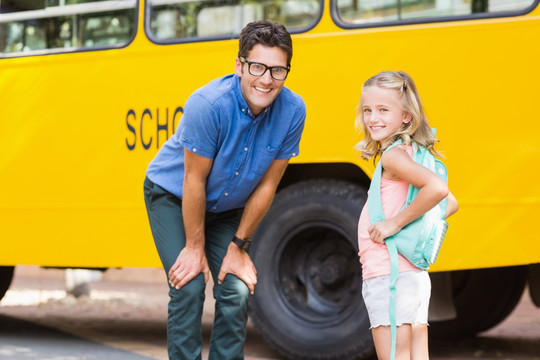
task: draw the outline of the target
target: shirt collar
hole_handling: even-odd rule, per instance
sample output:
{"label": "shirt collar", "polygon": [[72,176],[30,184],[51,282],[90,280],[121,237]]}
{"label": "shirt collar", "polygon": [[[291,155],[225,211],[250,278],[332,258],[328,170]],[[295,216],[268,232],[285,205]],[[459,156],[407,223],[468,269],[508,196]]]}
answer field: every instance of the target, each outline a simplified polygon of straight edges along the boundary
{"label": "shirt collar", "polygon": [[271,103],[256,117],[253,115],[242,93],[240,83],[240,77],[236,74],[234,74],[234,92],[236,97],[238,101],[238,105],[241,111],[249,116],[254,120],[258,120],[264,117],[268,112],[271,108],[274,102]]}

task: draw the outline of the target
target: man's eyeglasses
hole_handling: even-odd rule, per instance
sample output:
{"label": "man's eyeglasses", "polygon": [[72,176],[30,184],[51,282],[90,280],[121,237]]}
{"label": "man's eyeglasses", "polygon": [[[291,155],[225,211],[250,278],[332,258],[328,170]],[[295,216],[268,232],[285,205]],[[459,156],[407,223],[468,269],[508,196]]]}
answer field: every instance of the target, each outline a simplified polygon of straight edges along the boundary
{"label": "man's eyeglasses", "polygon": [[253,76],[260,77],[264,75],[268,69],[270,70],[270,74],[273,79],[279,81],[283,81],[287,78],[290,68],[288,67],[276,66],[270,67],[264,64],[256,62],[251,62],[244,58],[245,57],[240,57],[240,61],[248,65],[248,69],[249,73]]}

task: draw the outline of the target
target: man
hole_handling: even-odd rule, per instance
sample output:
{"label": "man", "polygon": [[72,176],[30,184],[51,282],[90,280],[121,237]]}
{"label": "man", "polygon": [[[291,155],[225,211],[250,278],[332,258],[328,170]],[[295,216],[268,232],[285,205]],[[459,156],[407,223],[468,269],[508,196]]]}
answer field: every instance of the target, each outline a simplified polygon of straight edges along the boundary
{"label": "man", "polygon": [[238,58],[235,63],[235,73],[215,80],[194,92],[186,102],[184,112],[176,133],[165,143],[147,169],[144,187],[145,201],[155,244],[169,281],[168,350],[170,359],[200,359],[202,346],[202,316],[205,286],[211,272],[214,282],[215,316],[208,358],[218,360],[243,359],[243,347],[246,335],[248,294],[253,293],[257,278],[256,271],[248,252],[252,234],[271,205],[276,189],[290,158],[297,156],[306,113],[304,101],[284,86],[292,58],[292,39],[284,26],[268,21],[257,21],[248,24],[240,33]]}

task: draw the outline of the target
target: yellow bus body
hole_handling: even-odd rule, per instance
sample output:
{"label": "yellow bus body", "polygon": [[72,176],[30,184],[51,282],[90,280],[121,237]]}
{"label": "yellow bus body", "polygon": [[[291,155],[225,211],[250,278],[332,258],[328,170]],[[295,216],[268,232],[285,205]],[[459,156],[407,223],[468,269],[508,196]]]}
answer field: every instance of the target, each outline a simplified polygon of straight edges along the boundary
{"label": "yellow bus body", "polygon": [[[92,267],[160,267],[148,224],[141,190],[146,166],[180,121],[182,105],[194,90],[221,75],[233,72],[237,48],[237,39],[162,45],[151,42],[144,32],[144,1],[138,5],[138,32],[125,48],[0,59],[0,211],[1,265],[33,264],[47,266]],[[306,101],[308,114],[299,157],[290,164],[350,163],[371,176],[374,164],[360,160],[353,147],[360,138],[353,124],[363,81],[381,70],[402,70],[411,74],[416,81],[432,126],[436,128],[450,176],[449,184],[460,205],[460,211],[449,220],[449,231],[434,271],[495,267],[540,263],[540,239],[535,226],[540,209],[539,161],[540,157],[538,98],[540,51],[540,8],[521,16],[356,29],[342,29],[333,22],[326,3],[323,16],[313,30],[293,36],[294,50],[291,73],[285,85],[302,96]]]}

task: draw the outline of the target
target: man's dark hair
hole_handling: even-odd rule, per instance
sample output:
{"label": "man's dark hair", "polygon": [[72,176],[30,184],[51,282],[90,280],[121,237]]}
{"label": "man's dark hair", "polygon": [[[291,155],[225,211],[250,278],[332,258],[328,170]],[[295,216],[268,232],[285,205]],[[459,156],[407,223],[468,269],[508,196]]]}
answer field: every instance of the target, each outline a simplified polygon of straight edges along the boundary
{"label": "man's dark hair", "polygon": [[242,57],[247,58],[249,53],[253,48],[256,45],[260,44],[267,47],[278,47],[287,53],[287,65],[290,66],[292,57],[292,40],[290,34],[283,25],[267,20],[259,20],[247,24],[239,35],[239,46],[238,57]]}

